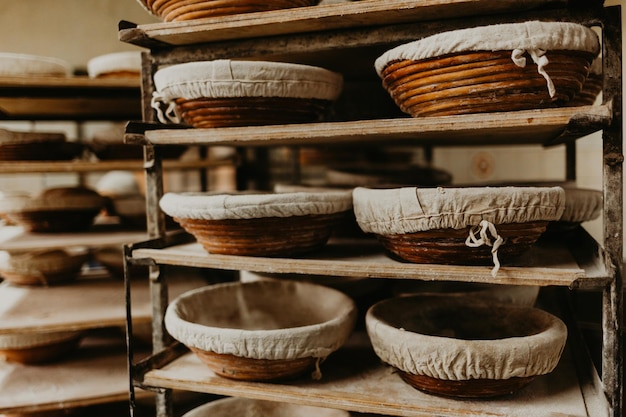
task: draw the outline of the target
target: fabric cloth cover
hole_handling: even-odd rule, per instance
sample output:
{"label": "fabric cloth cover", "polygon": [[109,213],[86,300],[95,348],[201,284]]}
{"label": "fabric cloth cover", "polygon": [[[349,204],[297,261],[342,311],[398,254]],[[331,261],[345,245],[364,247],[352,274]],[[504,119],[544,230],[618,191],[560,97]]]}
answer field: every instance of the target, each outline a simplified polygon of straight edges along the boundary
{"label": "fabric cloth cover", "polygon": [[0,54],[0,76],[16,76],[20,77],[29,76],[59,76],[64,77],[72,75],[72,69],[70,64],[64,60],[51,57],[39,56],[35,55],[4,52]]}
{"label": "fabric cloth cover", "polygon": [[119,52],[102,55],[90,59],[87,64],[87,70],[88,74],[92,79],[106,73],[118,71],[126,71],[137,72],[139,75],[141,71],[141,52],[137,51],[126,51],[124,52]]}
{"label": "fabric cloth cover", "polygon": [[603,207],[603,198],[602,191],[598,190],[571,188],[565,188],[565,201],[564,210],[560,220],[564,222],[581,223],[587,221],[593,220],[599,217]]}
{"label": "fabric cloth cover", "polygon": [[347,211],[352,208],[351,191],[329,191],[327,192],[307,192],[252,194],[219,194],[186,192],[180,193],[167,193],[160,199],[160,206],[165,213],[172,217],[212,220],[262,218],[267,217],[285,217],[337,213]]}
{"label": "fabric cloth cover", "polygon": [[218,284],[189,291],[175,299],[167,308],[165,318],[166,329],[174,338],[187,346],[206,351],[257,359],[282,360],[310,357],[325,358],[344,344],[352,331],[356,318],[356,306],[349,297],[337,290],[319,285],[301,282],[272,280],[241,283],[237,282]]}
{"label": "fabric cloth cover", "polygon": [[370,189],[359,187],[353,191],[353,202],[355,215],[359,225],[364,232],[384,235],[403,234],[436,229],[461,229],[467,227],[477,226],[484,220],[495,225],[506,223],[520,223],[538,221],[552,221],[560,219],[565,206],[565,191],[560,187],[506,187],[422,188],[410,187],[390,189]]}
{"label": "fabric cloth cover", "polygon": [[[526,336],[498,338],[489,340],[459,338],[421,333],[400,326],[404,325],[408,327],[411,320],[430,320],[431,310],[443,307],[450,310],[448,314],[455,314],[455,304],[440,298],[430,298],[430,302],[417,300],[412,297],[402,297],[395,299],[388,299],[369,309],[366,315],[366,328],[376,354],[385,362],[408,373],[416,375],[424,375],[444,380],[493,379],[501,380],[513,377],[528,377],[546,374],[554,370],[559,361],[567,339],[567,328],[561,320],[542,310],[526,307],[514,307],[502,305],[501,316],[511,320],[514,327],[520,327],[515,321],[529,323],[542,330]],[[458,310],[459,320],[463,320],[463,310]],[[411,314],[420,318],[406,318]],[[388,308],[380,308],[385,302]],[[406,320],[398,319],[398,316],[404,316]],[[436,320],[431,326],[438,326]]]}
{"label": "fabric cloth cover", "polygon": [[155,90],[152,100],[152,107],[157,111],[160,120],[175,119],[175,100],[179,98],[191,99],[206,98],[270,97],[313,99],[333,101],[339,96],[343,85],[343,75],[318,67],[293,63],[225,60],[191,62],[174,65],[160,69],[154,75]]}

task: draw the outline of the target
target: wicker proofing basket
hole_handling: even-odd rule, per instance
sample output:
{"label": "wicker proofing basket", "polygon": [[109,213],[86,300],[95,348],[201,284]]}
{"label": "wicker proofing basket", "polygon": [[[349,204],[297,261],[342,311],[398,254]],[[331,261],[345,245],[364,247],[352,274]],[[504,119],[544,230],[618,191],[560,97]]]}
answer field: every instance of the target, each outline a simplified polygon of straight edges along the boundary
{"label": "wicker proofing basket", "polygon": [[320,0],[267,0],[262,2],[258,1],[234,0],[141,0],[148,10],[161,18],[166,22],[191,20],[196,19],[265,11],[316,5]]}
{"label": "wicker proofing basket", "polygon": [[347,220],[347,211],[342,213],[270,218],[210,220],[175,218],[178,223],[188,232],[194,236],[207,252],[217,254],[256,256],[288,256],[310,252],[319,249],[325,245],[332,232],[334,227]]}
{"label": "wicker proofing basket", "polygon": [[[486,246],[476,247],[467,247],[466,241],[470,228],[462,229],[441,229],[394,235],[378,235],[377,237],[382,246],[394,257],[414,263],[465,265],[488,265],[492,260],[491,247]],[[497,225],[499,235],[506,240],[506,244],[501,246],[498,251],[498,256],[500,260],[505,262],[522,254],[532,247],[532,246],[546,230],[548,221],[533,222],[504,224]]]}
{"label": "wicker proofing basket", "polygon": [[462,296],[431,296],[410,296],[387,299],[376,304],[369,309],[366,316],[367,330],[375,352],[383,361],[394,367],[405,382],[416,389],[437,395],[461,398],[485,398],[511,394],[532,382],[535,378],[553,372],[559,361],[567,339],[567,328],[559,318],[539,309],[486,302]]}
{"label": "wicker proofing basket", "polygon": [[[238,282],[213,285],[190,291],[180,296],[168,307],[165,318],[165,325],[170,334],[193,351],[204,364],[217,374],[230,379],[254,381],[272,381],[294,378],[314,369],[325,358],[344,344],[353,329],[356,315],[356,307],[351,299],[339,291],[319,285],[285,280],[281,281],[262,281],[243,283]],[[206,309],[205,305],[213,305],[213,309]]]}
{"label": "wicker proofing basket", "polygon": [[497,51],[493,52],[465,52],[420,61],[402,60],[389,63],[382,71],[383,84],[401,110],[414,117],[421,116],[439,116],[486,112],[509,111],[550,107],[567,103],[580,92],[588,74],[590,65],[594,57],[591,53],[576,51],[548,51],[546,55],[550,62],[545,68],[555,85],[556,95],[551,98],[546,87],[546,81],[537,71],[535,66],[531,65],[521,68],[513,63],[510,51]]}
{"label": "wicker proofing basket", "polygon": [[177,107],[185,123],[196,128],[250,126],[312,122],[321,118],[330,101],[311,99],[271,97],[234,97],[232,98],[209,98],[187,99],[181,98],[176,100]]}

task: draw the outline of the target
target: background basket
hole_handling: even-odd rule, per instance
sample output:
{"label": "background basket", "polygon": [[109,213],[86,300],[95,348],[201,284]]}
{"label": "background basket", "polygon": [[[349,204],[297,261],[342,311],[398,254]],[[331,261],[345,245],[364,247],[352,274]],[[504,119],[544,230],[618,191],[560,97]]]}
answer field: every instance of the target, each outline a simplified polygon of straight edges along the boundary
{"label": "background basket", "polygon": [[318,4],[320,0],[270,0],[262,1],[239,0],[142,0],[148,8],[153,13],[167,22],[188,20],[229,15],[255,12],[309,6]]}
{"label": "background basket", "polygon": [[401,110],[413,116],[436,116],[486,112],[509,111],[551,107],[566,103],[579,93],[588,75],[590,66],[594,56],[590,53],[575,51],[548,51],[546,55],[549,61],[545,69],[552,80],[556,90],[554,97],[550,97],[544,77],[537,72],[536,65],[527,65],[523,68],[517,66],[511,59],[511,51],[497,51],[493,52],[465,52],[420,61],[402,60],[389,63],[382,71],[383,84]]}

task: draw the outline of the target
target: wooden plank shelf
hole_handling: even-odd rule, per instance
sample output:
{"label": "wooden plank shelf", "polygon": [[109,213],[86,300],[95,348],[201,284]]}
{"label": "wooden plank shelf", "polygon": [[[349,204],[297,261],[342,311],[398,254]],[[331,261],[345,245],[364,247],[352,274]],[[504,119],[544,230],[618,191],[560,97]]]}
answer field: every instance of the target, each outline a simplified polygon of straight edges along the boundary
{"label": "wooden plank shelf", "polygon": [[141,118],[141,95],[139,79],[94,79],[82,76],[71,76],[69,77],[0,77],[0,120],[69,120],[73,121],[90,120],[128,120]]}
{"label": "wooden plank shelf", "polygon": [[[76,409],[91,405],[104,404],[128,400],[128,380],[127,361],[124,340],[121,334],[116,337],[106,334],[93,333],[85,338],[76,352],[64,359],[43,365],[25,365],[0,361],[0,414],[18,415],[20,413],[43,412],[58,410]],[[138,398],[145,398],[150,395],[147,391],[137,390]]]}
{"label": "wooden plank shelf", "polygon": [[114,225],[96,225],[87,232],[67,233],[32,233],[24,231],[23,227],[15,226],[8,226],[0,227],[0,250],[10,251],[27,250],[54,249],[59,249],[71,247],[96,247],[119,246],[148,238],[147,232],[143,230],[126,230]]}
{"label": "wooden plank shelf", "polygon": [[[75,160],[71,161],[3,161],[0,165],[0,174],[42,173],[87,172],[100,172],[116,170],[143,171],[143,160],[119,160],[97,161]],[[227,159],[215,160],[202,159],[190,160],[171,160],[167,159],[163,160],[163,168],[167,170],[184,170],[207,169],[215,167],[233,165],[237,163],[231,158]]]}
{"label": "wooden plank shelf", "polygon": [[132,249],[132,258],[136,260],[148,258],[159,264],[164,264],[230,270],[242,270],[269,273],[290,273],[320,275],[329,275],[329,270],[335,276],[407,279],[457,281],[507,284],[512,285],[565,286],[571,288],[602,288],[610,278],[602,263],[601,258],[590,255],[593,251],[577,254],[584,258],[575,257],[563,243],[549,242],[540,242],[513,262],[502,266],[494,278],[491,274],[492,266],[470,266],[404,263],[393,259],[385,254],[376,239],[344,240],[332,240],[322,249],[310,255],[296,258],[275,258],[209,254],[196,242],[175,245],[164,249],[140,248]]}
{"label": "wooden plank shelf", "polygon": [[[28,333],[46,331],[80,330],[113,327],[123,328],[126,322],[125,291],[123,279],[119,277],[100,276],[96,277],[79,277],[76,281],[63,285],[47,286],[17,286],[6,282],[0,283],[0,334]],[[149,324],[152,316],[152,308],[148,282],[140,279],[131,281],[132,292],[133,324]],[[183,277],[177,277],[169,283],[170,294],[174,297],[184,292],[208,284],[199,274],[188,274]]]}
{"label": "wooden plank shelf", "polygon": [[146,385],[232,396],[237,396],[308,405],[344,409],[349,411],[413,417],[476,417],[480,416],[501,417],[546,417],[577,416],[599,417],[608,415],[605,402],[594,400],[600,390],[597,375],[577,374],[577,367],[586,365],[577,362],[580,358],[572,353],[570,347],[566,349],[556,370],[551,374],[539,377],[521,391],[510,396],[486,400],[460,400],[429,395],[414,389],[402,381],[399,375],[390,367],[381,363],[374,353],[365,334],[356,333],[352,340],[321,364],[322,380],[316,381],[305,377],[294,381],[275,383],[250,382],[231,380],[218,376],[201,363],[194,354],[188,353],[162,367],[148,371],[141,382]]}
{"label": "wooden plank shelf", "polygon": [[133,25],[123,21],[120,25],[119,39],[124,42],[150,48],[156,42],[167,45],[184,45],[247,38],[264,37],[334,30],[348,28],[386,25],[410,22],[421,22],[438,19],[465,18],[478,15],[528,11],[544,6],[566,5],[568,1],[524,0],[511,1],[493,0],[450,0],[446,1],[430,0],[413,1],[401,0],[381,0],[340,3],[254,13],[199,19],[189,21],[154,23],[139,25]]}
{"label": "wooden plank shelf", "polygon": [[140,143],[144,141],[156,145],[178,144],[185,145],[264,146],[302,146],[360,144],[374,142],[446,146],[446,145],[527,144],[555,145],[588,135],[610,124],[612,116],[610,105],[568,107],[500,113],[488,113],[468,115],[368,120],[245,127],[236,127],[201,129],[166,129],[147,129],[142,136],[135,133],[125,135],[126,143]]}

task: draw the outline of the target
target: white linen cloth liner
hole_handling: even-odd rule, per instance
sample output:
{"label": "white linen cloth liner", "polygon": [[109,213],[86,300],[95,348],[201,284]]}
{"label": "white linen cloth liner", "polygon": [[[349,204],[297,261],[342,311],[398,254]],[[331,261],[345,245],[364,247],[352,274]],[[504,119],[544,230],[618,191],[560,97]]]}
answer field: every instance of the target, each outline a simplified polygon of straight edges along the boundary
{"label": "white linen cloth liner", "polygon": [[416,41],[401,45],[382,54],[375,62],[375,68],[380,77],[383,70],[389,63],[399,60],[421,60],[460,52],[473,51],[496,51],[511,50],[511,60],[519,67],[525,67],[527,63],[524,54],[528,53],[537,66],[537,70],[546,80],[547,88],[551,97],[555,96],[555,86],[544,68],[549,62],[545,52],[552,50],[568,50],[589,52],[596,55],[600,52],[600,46],[597,34],[591,29],[579,24],[567,22],[553,22],[527,21],[529,22],[491,25],[445,32],[433,35]]}
{"label": "white linen cloth liner", "polygon": [[495,225],[506,223],[522,223],[536,221],[552,221],[560,219],[564,209],[565,191],[560,187],[510,187],[419,188],[409,187],[390,189],[370,189],[359,187],[353,191],[353,201],[355,216],[363,232],[384,235],[402,234],[437,229],[460,229],[479,225],[484,220]]}
{"label": "white linen cloth liner", "polygon": [[225,59],[221,60],[192,62],[174,65],[160,69],[154,75],[155,90],[153,94],[151,105],[157,112],[157,116],[162,123],[172,122],[179,123],[181,119],[177,112],[175,102],[176,98],[195,99],[199,98],[270,97],[334,100],[339,96],[343,85],[343,78],[341,74],[318,67],[299,64],[263,61],[238,61]]}
{"label": "white linen cloth liner", "polygon": [[497,232],[497,225],[505,223],[521,223],[537,221],[552,221],[560,219],[564,210],[565,192],[562,187],[507,187],[423,188],[410,187],[391,189],[369,189],[358,186],[353,192],[353,207],[357,223],[364,232],[385,235],[405,234],[436,229],[459,229],[470,227],[469,233],[465,243],[468,247],[491,246],[494,266],[491,275],[496,276],[500,266],[497,251],[505,242]]}
{"label": "white linen cloth liner", "polygon": [[81,331],[55,331],[51,332],[40,332],[8,334],[4,334],[0,335],[0,349],[22,349],[29,348],[67,341],[77,338],[81,335]]}
{"label": "white linen cloth liner", "polygon": [[571,188],[565,187],[565,193],[566,199],[563,213],[559,221],[578,223],[594,220],[599,217],[603,207],[603,196],[602,191],[598,190]]}
{"label": "white linen cloth liner", "polygon": [[0,55],[0,75],[3,76],[72,76],[72,68],[69,63],[61,59],[50,57],[16,53],[2,52]]}
{"label": "white linen cloth liner", "polygon": [[218,194],[189,192],[177,193],[167,193],[160,199],[160,207],[170,217],[212,220],[235,219],[245,219],[269,217],[285,217],[322,214],[332,214],[350,210],[352,206],[351,191],[327,191],[323,192],[307,192],[252,194]]}
{"label": "white linen cloth liner", "polygon": [[[353,300],[341,292],[321,285],[283,280],[279,281],[267,281],[223,283],[191,290],[177,297],[167,308],[164,321],[167,330],[173,338],[188,346],[207,351],[256,359],[285,360],[308,357],[325,358],[344,344],[353,330],[356,318],[356,307]],[[241,315],[248,328],[237,328],[235,323],[228,327],[236,315]],[[311,324],[291,326],[287,328],[274,328],[282,322],[302,323],[307,321]],[[315,309],[317,318],[323,317],[327,320],[313,322],[311,314],[305,314],[304,309]],[[258,304],[272,304],[276,315],[261,310]],[[217,317],[221,315],[223,319],[211,320],[222,324],[201,324],[209,316]],[[249,306],[246,301],[246,291],[248,296],[258,299]],[[294,318],[297,314],[306,316],[306,320]],[[238,304],[232,299],[243,300]]]}
{"label": "white linen cloth liner", "polygon": [[385,362],[408,373],[416,375],[424,375],[444,380],[494,379],[501,380],[517,377],[529,377],[547,374],[554,370],[559,361],[567,339],[567,328],[561,320],[541,310],[526,308],[527,313],[518,315],[518,319],[529,320],[532,315],[532,320],[542,320],[548,323],[544,331],[532,335],[491,340],[468,340],[422,334],[395,327],[387,322],[384,317],[376,317],[370,308],[366,315],[366,328],[376,354]]}
{"label": "white linen cloth liner", "polygon": [[90,59],[87,64],[87,71],[89,76],[93,78],[105,73],[117,71],[135,71],[139,73],[141,70],[141,52],[137,51],[126,51],[124,52],[119,52],[102,55]]}

